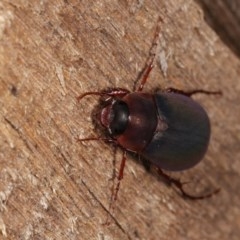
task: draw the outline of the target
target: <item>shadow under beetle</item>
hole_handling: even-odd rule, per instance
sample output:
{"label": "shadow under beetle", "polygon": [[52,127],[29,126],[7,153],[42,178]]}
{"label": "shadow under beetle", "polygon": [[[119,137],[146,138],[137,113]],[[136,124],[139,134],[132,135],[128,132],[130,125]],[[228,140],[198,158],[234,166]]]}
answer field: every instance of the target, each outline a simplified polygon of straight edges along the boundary
{"label": "shadow under beetle", "polygon": [[[210,122],[206,111],[195,101],[191,97],[195,93],[212,94],[221,94],[221,91],[208,91],[200,89],[186,92],[181,90],[170,88],[154,93],[146,93],[142,91],[152,69],[154,60],[156,54],[151,54],[144,69],[139,87],[135,90],[131,91],[121,88],[115,88],[103,91],[87,92],[78,97],[79,102],[84,97],[91,95],[100,95],[105,105],[101,110],[98,121],[107,131],[107,137],[92,137],[81,139],[77,141],[101,140],[109,143],[113,143],[123,149],[123,156],[118,176],[118,183],[115,190],[112,194],[112,201],[116,201],[121,179],[123,178],[123,172],[125,164],[127,151],[134,152],[146,159],[156,167],[159,174],[179,189],[184,197],[191,199],[200,199],[207,198],[218,192],[221,189],[217,189],[208,194],[200,196],[195,196],[185,192],[183,188],[183,184],[178,180],[171,177],[162,171],[162,169],[170,171],[179,171],[188,169],[196,165],[204,156],[208,147],[210,136]],[[157,44],[157,39],[159,38],[160,28],[158,24],[152,48]]]}

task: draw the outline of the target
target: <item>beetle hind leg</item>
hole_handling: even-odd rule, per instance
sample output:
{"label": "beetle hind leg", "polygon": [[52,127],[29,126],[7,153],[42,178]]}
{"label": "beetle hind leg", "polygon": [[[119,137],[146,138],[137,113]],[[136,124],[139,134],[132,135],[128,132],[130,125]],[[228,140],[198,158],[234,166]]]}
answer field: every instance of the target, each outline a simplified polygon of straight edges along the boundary
{"label": "beetle hind leg", "polygon": [[222,95],[222,91],[209,91],[201,89],[198,89],[189,91],[185,91],[173,88],[169,87],[171,88],[168,88],[164,91],[168,92],[177,93],[190,97],[195,94],[202,93],[200,94],[211,95]]}
{"label": "beetle hind leg", "polygon": [[173,184],[180,192],[184,198],[192,200],[199,200],[212,197],[213,195],[217,194],[220,190],[220,188],[214,190],[209,193],[201,195],[193,195],[186,192],[183,187],[186,183],[187,182],[182,182],[178,179],[176,179],[163,172],[159,167],[157,170],[157,173],[161,176],[168,182],[171,184]]}

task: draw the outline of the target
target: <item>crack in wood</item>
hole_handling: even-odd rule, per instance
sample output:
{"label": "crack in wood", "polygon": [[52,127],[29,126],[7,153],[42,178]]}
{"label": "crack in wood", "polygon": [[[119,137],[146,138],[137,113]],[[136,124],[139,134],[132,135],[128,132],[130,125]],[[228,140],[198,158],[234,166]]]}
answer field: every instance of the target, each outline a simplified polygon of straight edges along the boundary
{"label": "crack in wood", "polygon": [[28,142],[23,136],[23,135],[19,129],[19,128],[16,127],[7,117],[3,116],[4,119],[9,126],[18,134],[20,138],[28,149],[33,153],[34,153],[34,150],[32,148],[34,147],[36,150],[37,146],[38,145],[32,146],[28,143]]}
{"label": "crack in wood", "polygon": [[130,240],[132,239],[129,235],[124,229],[114,216],[109,211],[104,205],[90,189],[84,180],[81,180],[82,183],[87,190],[94,199],[95,200],[96,200],[103,209],[112,219],[123,233],[126,234],[126,235],[128,238]]}

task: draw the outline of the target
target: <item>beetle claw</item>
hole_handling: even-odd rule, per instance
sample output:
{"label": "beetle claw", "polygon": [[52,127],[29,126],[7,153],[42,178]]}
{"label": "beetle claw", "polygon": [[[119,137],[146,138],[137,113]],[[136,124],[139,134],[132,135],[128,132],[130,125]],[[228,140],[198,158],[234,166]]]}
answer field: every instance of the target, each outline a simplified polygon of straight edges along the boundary
{"label": "beetle claw", "polygon": [[218,188],[214,190],[209,193],[197,196],[198,195],[192,195],[185,191],[183,187],[184,185],[189,183],[189,181],[185,182],[182,182],[178,179],[176,179],[170,176],[165,173],[159,168],[158,167],[157,171],[159,175],[160,175],[171,184],[173,184],[180,192],[183,197],[187,199],[194,200],[199,200],[212,197],[214,195],[220,192],[220,190],[222,189]]}
{"label": "beetle claw", "polygon": [[222,189],[218,188],[209,193],[202,195],[197,196],[193,195],[192,195],[188,193],[183,189],[180,189],[182,196],[187,199],[194,200],[200,200],[212,197],[214,195],[220,192],[220,190]]}

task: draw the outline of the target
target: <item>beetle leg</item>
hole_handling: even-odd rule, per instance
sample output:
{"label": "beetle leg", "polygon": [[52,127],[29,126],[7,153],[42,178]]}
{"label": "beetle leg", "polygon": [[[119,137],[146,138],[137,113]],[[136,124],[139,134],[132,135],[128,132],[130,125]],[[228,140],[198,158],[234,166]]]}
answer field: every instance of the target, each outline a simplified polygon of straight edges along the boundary
{"label": "beetle leg", "polygon": [[86,138],[76,138],[76,141],[82,142],[87,141],[103,141],[107,143],[116,143],[116,140],[115,140],[111,138],[94,137],[90,137]]}
{"label": "beetle leg", "polygon": [[[142,77],[142,79],[138,88],[137,89],[138,92],[142,91],[151,71],[152,70],[154,65],[153,64],[154,60],[155,60],[157,48],[160,36],[161,27],[161,23],[164,21],[162,19],[159,15],[159,17],[155,33],[152,45],[151,47],[149,56],[147,60],[144,68],[142,72],[142,74],[140,74],[140,77]],[[135,88],[134,86],[134,90],[135,92]]]}
{"label": "beetle leg", "polygon": [[102,93],[102,96],[107,95],[105,96],[116,97],[122,97],[129,93],[130,93],[130,91],[126,89],[122,88],[111,88],[106,90],[105,89]]}
{"label": "beetle leg", "polygon": [[160,176],[161,176],[170,183],[174,185],[177,189],[178,188],[181,193],[183,197],[192,200],[199,200],[212,197],[213,195],[217,194],[220,190],[220,188],[216,189],[213,191],[207,194],[202,195],[198,196],[192,195],[188,193],[184,190],[183,185],[187,183],[185,183],[181,182],[181,181],[170,176],[165,173],[159,168],[158,167],[157,171]]}
{"label": "beetle leg", "polygon": [[78,102],[79,101],[86,96],[91,95],[97,95],[103,97],[103,96],[114,97],[122,97],[129,93],[130,91],[126,89],[122,88],[112,88],[107,90],[101,91],[95,91],[87,92],[77,97]]}
{"label": "beetle leg", "polygon": [[121,180],[123,179],[123,175],[126,161],[126,154],[127,154],[126,150],[123,150],[123,154],[119,171],[117,179],[118,181],[116,186],[115,189],[113,184],[113,188],[111,196],[110,204],[109,208],[109,212],[107,216],[106,224],[108,225],[109,223],[109,218],[110,214],[114,212],[115,206],[115,205],[117,198],[120,187]]}
{"label": "beetle leg", "polygon": [[[120,187],[121,180],[123,179],[123,176],[126,159],[126,154],[127,154],[126,150],[123,149],[123,155],[119,171],[117,179],[118,181],[115,189],[114,184],[113,184],[111,197],[110,204],[107,216],[107,219],[104,225],[109,225],[109,218],[112,214],[113,213],[115,208],[115,204]],[[83,138],[81,139],[77,138],[76,140],[81,142],[88,141],[103,141],[107,143],[113,143],[117,148],[118,144],[117,141],[111,138],[95,137],[90,137],[88,138]],[[113,179],[115,176],[115,172],[113,175]]]}
{"label": "beetle leg", "polygon": [[118,200],[117,199],[117,195],[120,187],[120,183],[123,178],[123,176],[126,160],[126,154],[127,154],[126,150],[123,150],[123,154],[121,163],[118,176],[118,181],[115,191],[113,198],[114,201]]}
{"label": "beetle leg", "polygon": [[153,69],[153,65],[154,57],[153,57],[150,62],[146,67],[146,71],[145,69],[144,74],[143,76],[139,86],[137,90],[138,91],[140,91],[138,92],[142,91],[145,84],[152,69]]}
{"label": "beetle leg", "polygon": [[193,90],[189,91],[185,91],[173,88],[169,87],[171,88],[168,88],[164,91],[169,92],[177,93],[190,97],[195,94],[200,93],[208,95],[222,95],[222,92],[220,91],[209,91],[201,89]]}

